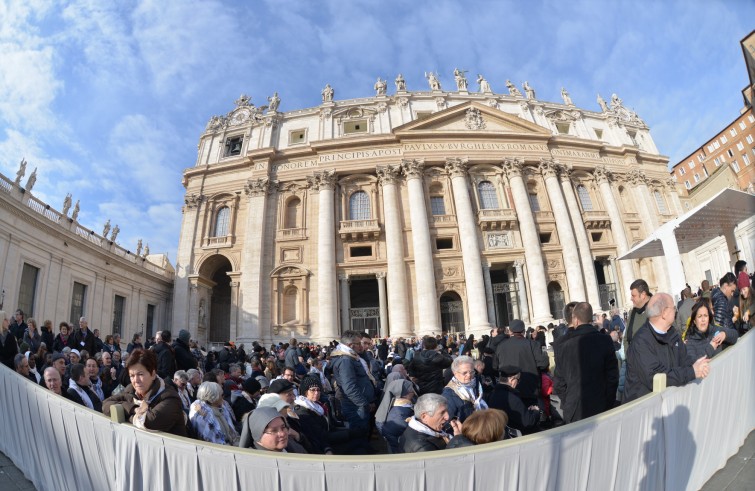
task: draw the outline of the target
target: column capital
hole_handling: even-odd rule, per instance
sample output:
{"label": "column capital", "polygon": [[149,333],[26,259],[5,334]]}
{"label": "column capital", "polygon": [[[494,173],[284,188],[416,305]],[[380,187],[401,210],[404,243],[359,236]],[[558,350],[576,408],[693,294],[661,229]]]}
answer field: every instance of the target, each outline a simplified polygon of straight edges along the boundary
{"label": "column capital", "polygon": [[335,169],[326,169],[319,172],[314,172],[312,176],[308,176],[307,179],[308,183],[316,189],[321,190],[334,190],[336,181]]}
{"label": "column capital", "polygon": [[391,165],[379,166],[376,168],[376,172],[378,179],[379,185],[384,186],[390,184],[396,184],[399,180],[401,176],[401,172],[402,168],[400,164],[395,165]]}
{"label": "column capital", "polygon": [[467,173],[468,163],[468,158],[446,158],[445,169],[451,177],[466,177]]}
{"label": "column capital", "polygon": [[339,275],[338,273],[338,278],[340,281],[344,281],[348,283],[350,283],[350,275],[347,273],[340,273]]}
{"label": "column capital", "polygon": [[562,164],[558,163],[557,166],[558,174],[560,181],[565,182],[571,182],[571,175],[574,168],[570,165],[566,164]]}
{"label": "column capital", "polygon": [[254,197],[263,195],[271,192],[277,189],[278,181],[273,180],[263,177],[264,178],[252,179],[248,179],[244,187],[245,194],[249,197]]}
{"label": "column capital", "polygon": [[523,163],[521,159],[517,158],[507,158],[502,162],[502,167],[507,177],[510,179],[514,177],[522,177],[523,169]]}
{"label": "column capital", "polygon": [[404,159],[401,164],[403,172],[407,179],[412,178],[420,178],[423,176],[424,166],[424,161],[419,159]]}
{"label": "column capital", "polygon": [[627,181],[633,186],[637,186],[647,184],[647,179],[645,175],[641,170],[637,168],[633,168],[628,171],[626,175]]}
{"label": "column capital", "polygon": [[602,182],[608,183],[613,176],[612,172],[608,170],[605,166],[595,167],[593,174],[596,180],[600,184],[604,183]]}
{"label": "column capital", "polygon": [[546,157],[540,159],[539,169],[543,178],[557,177],[558,169],[559,165],[557,161],[551,157]]}
{"label": "column capital", "polygon": [[185,199],[185,204],[187,208],[194,208],[198,207],[205,199],[204,195],[192,193],[191,195],[186,194]]}
{"label": "column capital", "polygon": [[522,259],[518,260],[515,260],[513,263],[514,268],[518,271],[520,271],[524,264],[524,260],[520,260]]}
{"label": "column capital", "polygon": [[375,275],[378,280],[385,279],[386,277],[386,272],[376,272]]}

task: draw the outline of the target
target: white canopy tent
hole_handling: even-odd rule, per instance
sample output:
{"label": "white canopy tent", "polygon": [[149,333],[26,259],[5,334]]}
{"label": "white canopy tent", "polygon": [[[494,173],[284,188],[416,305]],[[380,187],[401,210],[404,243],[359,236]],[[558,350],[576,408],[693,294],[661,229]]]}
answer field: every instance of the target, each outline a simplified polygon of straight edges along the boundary
{"label": "white canopy tent", "polygon": [[692,251],[719,236],[724,236],[729,253],[728,257],[732,265],[736,260],[734,254],[737,248],[734,231],[738,224],[755,215],[755,196],[744,192],[732,189],[725,189],[685,214],[666,223],[657,229],[643,240],[617,259],[626,260],[660,256],[665,256],[672,295],[677,295],[686,285],[686,278],[680,255]]}

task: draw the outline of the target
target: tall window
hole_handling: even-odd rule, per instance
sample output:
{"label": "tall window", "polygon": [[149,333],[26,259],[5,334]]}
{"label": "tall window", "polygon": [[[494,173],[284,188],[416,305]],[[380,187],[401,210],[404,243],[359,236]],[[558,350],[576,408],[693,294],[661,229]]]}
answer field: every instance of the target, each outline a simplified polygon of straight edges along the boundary
{"label": "tall window", "polygon": [[658,209],[661,214],[665,215],[669,213],[664,199],[660,192],[657,190],[655,190],[654,193],[655,200],[657,204]]}
{"label": "tall window", "polygon": [[369,197],[365,191],[357,191],[350,196],[349,201],[349,220],[367,220],[371,218],[370,209]]}
{"label": "tall window", "polygon": [[298,294],[298,289],[294,286],[289,286],[284,292],[283,296],[282,315],[282,322],[286,323],[294,321],[298,318],[297,314]]}
{"label": "tall window", "polygon": [[478,184],[478,189],[480,200],[480,204],[482,209],[498,209],[499,206],[494,185],[489,181],[483,181]]}
{"label": "tall window", "polygon": [[285,215],[284,226],[287,229],[298,228],[298,214],[301,203],[301,199],[294,197],[287,202]]}
{"label": "tall window", "polygon": [[583,211],[592,211],[593,209],[590,196],[588,191],[584,185],[578,185],[577,188],[577,192]]}
{"label": "tall window", "polygon": [[122,334],[123,321],[125,298],[119,295],[115,295],[114,300],[113,322],[112,331],[113,334]]}
{"label": "tall window", "polygon": [[71,302],[70,317],[70,321],[73,325],[78,326],[80,318],[83,316],[86,298],[87,286],[78,282],[74,282]]}
{"label": "tall window", "polygon": [[156,308],[155,305],[148,304],[147,307],[146,331],[147,332],[143,333],[143,338],[147,339],[151,338],[154,334],[154,328],[155,312]]}
{"label": "tall window", "polygon": [[430,199],[431,209],[432,215],[436,216],[441,215],[445,215],[446,213],[445,209],[445,205],[443,196],[431,196]]}
{"label": "tall window", "polygon": [[19,292],[18,308],[25,312],[26,316],[30,317],[34,315],[35,299],[35,295],[39,269],[28,264],[24,263],[23,267]]}
{"label": "tall window", "polygon": [[541,211],[541,210],[538,198],[537,192],[533,190],[530,190],[528,194],[529,203],[532,211],[535,212]]}
{"label": "tall window", "polygon": [[228,235],[229,224],[230,218],[230,208],[226,207],[222,207],[217,211],[213,237],[224,237]]}

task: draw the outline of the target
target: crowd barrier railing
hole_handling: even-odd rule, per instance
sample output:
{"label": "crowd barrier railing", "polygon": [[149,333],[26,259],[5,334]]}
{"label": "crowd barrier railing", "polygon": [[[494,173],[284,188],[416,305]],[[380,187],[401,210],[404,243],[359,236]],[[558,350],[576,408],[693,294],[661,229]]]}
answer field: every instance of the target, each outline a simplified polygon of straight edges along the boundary
{"label": "crowd barrier railing", "polygon": [[394,491],[398,489],[488,490],[493,489],[552,490],[692,490],[699,489],[738,449],[755,425],[755,384],[753,366],[755,358],[755,335],[750,334],[711,361],[711,375],[680,388],[669,388],[594,417],[579,422],[515,440],[453,450],[415,454],[368,456],[323,456],[279,454],[216,445],[156,432],[141,431],[129,424],[119,424],[98,413],[60,397],[0,366],[0,448],[39,490],[221,489],[225,491],[255,489],[276,490],[327,490]]}

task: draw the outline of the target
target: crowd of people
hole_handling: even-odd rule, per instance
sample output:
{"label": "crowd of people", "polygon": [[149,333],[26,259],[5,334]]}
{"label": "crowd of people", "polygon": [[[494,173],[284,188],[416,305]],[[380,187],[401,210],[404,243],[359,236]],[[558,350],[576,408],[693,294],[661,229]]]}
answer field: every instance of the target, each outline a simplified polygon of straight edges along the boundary
{"label": "crowd of people", "polygon": [[293,340],[266,347],[255,341],[249,349],[229,341],[218,351],[203,351],[186,330],[180,330],[176,339],[165,329],[144,345],[140,334],[135,335],[125,350],[117,333],[104,337],[81,316],[77,327],[61,321],[57,336],[49,319],[40,326],[18,309],[12,321],[1,312],[0,361],[21,375],[61,396],[109,416],[113,405],[120,405],[134,426],[226,445],[280,452],[323,454],[414,453],[483,444],[521,436],[587,418],[652,392],[654,374],[665,372],[669,386],[680,386],[709,374],[709,361],[755,325],[752,280],[742,260],[711,289],[705,281],[697,293],[686,287],[676,305],[669,293],[652,294],[645,280],[635,280],[630,287],[632,307],[623,317],[617,309],[597,317],[589,303],[574,301],[565,306],[561,324],[529,328],[519,319],[480,337],[447,334],[415,338],[375,339],[365,332],[347,331],[327,346]]}

